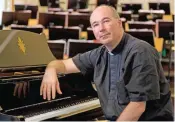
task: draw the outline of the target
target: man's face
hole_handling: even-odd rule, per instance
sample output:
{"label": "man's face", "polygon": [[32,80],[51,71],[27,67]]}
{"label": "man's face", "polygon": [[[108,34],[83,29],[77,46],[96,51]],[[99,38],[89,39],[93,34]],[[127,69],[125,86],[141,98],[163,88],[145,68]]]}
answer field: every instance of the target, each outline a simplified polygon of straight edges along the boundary
{"label": "man's face", "polygon": [[122,28],[122,24],[120,20],[114,17],[113,13],[112,12],[109,8],[105,7],[103,7],[96,9],[92,14],[90,20],[93,32],[97,40],[101,43],[105,45],[112,45],[114,41],[117,41],[120,35],[118,34],[122,34],[120,32]]}

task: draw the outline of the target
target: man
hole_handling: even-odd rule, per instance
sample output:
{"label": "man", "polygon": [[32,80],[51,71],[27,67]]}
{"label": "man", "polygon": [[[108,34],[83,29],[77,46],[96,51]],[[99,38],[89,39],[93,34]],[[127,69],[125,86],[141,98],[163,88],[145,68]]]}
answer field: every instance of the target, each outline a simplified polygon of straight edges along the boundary
{"label": "man", "polygon": [[84,74],[88,74],[94,71],[93,77],[97,90],[100,101],[105,117],[109,120],[127,121],[148,120],[173,120],[173,112],[168,83],[163,73],[163,70],[159,59],[159,55],[153,47],[147,43],[131,36],[131,35],[125,33],[122,27],[122,23],[119,17],[116,13],[114,8],[104,5],[103,5],[96,8],[91,15],[90,20],[91,25],[95,36],[98,41],[103,44],[103,46],[83,54],[79,54],[76,56],[67,60],[58,61],[58,60],[50,62],[47,67],[45,73],[41,86],[40,92],[44,99],[51,100],[51,94],[53,99],[55,98],[55,94],[56,90],[59,94],[62,94],[57,77],[57,73],[73,73],[80,72]]}

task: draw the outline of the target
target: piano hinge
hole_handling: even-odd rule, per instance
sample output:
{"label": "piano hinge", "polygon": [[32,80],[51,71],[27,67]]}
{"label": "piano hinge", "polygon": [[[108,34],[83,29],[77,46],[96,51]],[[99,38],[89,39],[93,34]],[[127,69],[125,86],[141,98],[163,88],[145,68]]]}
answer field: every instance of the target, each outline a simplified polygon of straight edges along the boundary
{"label": "piano hinge", "polygon": [[19,120],[24,121],[24,116],[20,115],[21,116],[16,116]]}
{"label": "piano hinge", "polygon": [[0,111],[2,111],[3,110],[1,106],[0,107]]}

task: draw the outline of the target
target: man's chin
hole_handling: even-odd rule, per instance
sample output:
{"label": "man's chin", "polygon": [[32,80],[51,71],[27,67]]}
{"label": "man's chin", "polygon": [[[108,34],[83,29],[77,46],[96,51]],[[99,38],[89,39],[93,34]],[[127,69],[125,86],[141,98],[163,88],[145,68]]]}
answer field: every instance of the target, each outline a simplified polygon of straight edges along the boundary
{"label": "man's chin", "polygon": [[109,39],[105,39],[98,41],[104,45],[107,45],[112,41]]}

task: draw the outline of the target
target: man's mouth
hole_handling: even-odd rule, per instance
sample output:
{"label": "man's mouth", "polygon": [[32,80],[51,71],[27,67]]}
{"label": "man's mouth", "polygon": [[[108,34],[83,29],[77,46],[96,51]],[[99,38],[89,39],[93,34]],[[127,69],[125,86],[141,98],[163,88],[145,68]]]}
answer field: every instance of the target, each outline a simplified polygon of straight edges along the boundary
{"label": "man's mouth", "polygon": [[99,37],[102,39],[109,37],[107,36],[111,34],[108,33],[106,34],[105,34]]}

